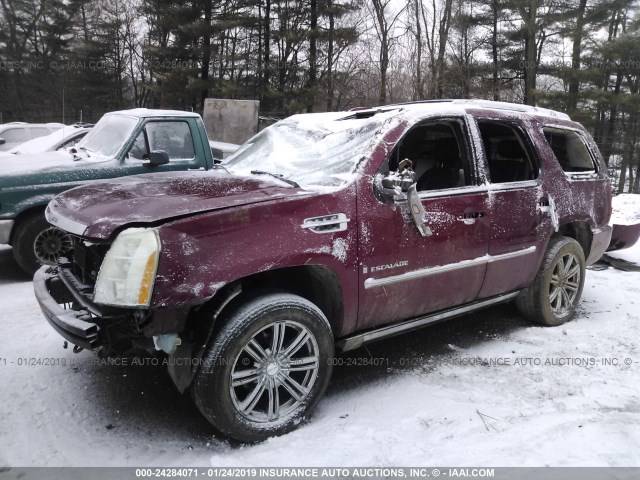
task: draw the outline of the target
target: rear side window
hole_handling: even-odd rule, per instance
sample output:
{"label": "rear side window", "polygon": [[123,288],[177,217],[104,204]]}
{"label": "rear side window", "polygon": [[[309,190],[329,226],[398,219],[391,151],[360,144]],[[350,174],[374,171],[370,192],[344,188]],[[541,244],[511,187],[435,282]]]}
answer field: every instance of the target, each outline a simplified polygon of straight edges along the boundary
{"label": "rear side window", "polygon": [[41,137],[47,135],[49,135],[53,130],[50,131],[48,128],[44,127],[30,127],[29,132],[30,130],[31,138],[36,138]]}
{"label": "rear side window", "polygon": [[490,179],[491,183],[506,183],[533,180],[538,177],[538,166],[526,145],[521,133],[518,129],[508,124],[491,121],[479,121],[478,123],[486,156]]}
{"label": "rear side window", "polygon": [[591,155],[581,136],[573,131],[550,127],[544,127],[543,131],[546,139],[561,167],[566,172],[586,172],[595,171],[595,165]]}

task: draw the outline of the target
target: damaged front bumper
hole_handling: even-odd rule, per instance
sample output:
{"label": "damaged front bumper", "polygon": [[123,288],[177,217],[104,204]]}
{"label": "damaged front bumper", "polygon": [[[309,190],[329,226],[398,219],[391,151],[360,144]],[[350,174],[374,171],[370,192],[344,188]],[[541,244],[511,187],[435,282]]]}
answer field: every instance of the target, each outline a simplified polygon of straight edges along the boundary
{"label": "damaged front bumper", "polygon": [[56,273],[54,267],[44,266],[37,271],[34,277],[34,291],[36,298],[45,317],[52,327],[64,338],[69,342],[79,347],[90,350],[95,350],[104,345],[99,325],[93,322],[91,312],[87,309],[72,310],[63,308],[60,304],[70,304],[77,302],[77,298]]}
{"label": "damaged front bumper", "polygon": [[67,268],[44,266],[37,271],[34,277],[34,293],[42,311],[49,324],[67,341],[78,347],[89,350],[103,349],[101,353],[107,356],[119,356],[142,352],[152,353],[158,349],[172,354],[181,341],[178,335],[184,328],[190,308],[167,308],[155,310],[132,310],[101,306],[91,301],[91,296],[87,294],[90,287],[79,282]]}

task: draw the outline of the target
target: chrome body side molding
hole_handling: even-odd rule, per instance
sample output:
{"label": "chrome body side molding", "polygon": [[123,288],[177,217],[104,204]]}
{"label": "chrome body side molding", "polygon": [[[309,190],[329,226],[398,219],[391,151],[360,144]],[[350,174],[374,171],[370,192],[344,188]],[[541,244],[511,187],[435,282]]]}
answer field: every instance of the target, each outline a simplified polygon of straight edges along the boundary
{"label": "chrome body side molding", "polygon": [[380,278],[367,278],[364,283],[365,289],[374,288],[420,278],[457,270],[494,262],[513,258],[533,253],[537,250],[535,246],[531,246],[524,249],[498,255],[488,255],[455,263],[421,269],[397,275]]}

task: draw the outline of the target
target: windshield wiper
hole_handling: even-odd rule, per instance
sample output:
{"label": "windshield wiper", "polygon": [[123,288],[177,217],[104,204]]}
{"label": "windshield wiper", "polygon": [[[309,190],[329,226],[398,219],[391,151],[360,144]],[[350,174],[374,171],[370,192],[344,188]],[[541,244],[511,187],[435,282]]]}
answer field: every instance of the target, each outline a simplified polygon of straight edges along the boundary
{"label": "windshield wiper", "polygon": [[257,170],[251,170],[251,174],[260,175],[268,175],[285,182],[291,185],[296,188],[301,188],[299,184],[296,182],[292,180],[285,178],[282,174],[278,174],[265,171]]}
{"label": "windshield wiper", "polygon": [[90,158],[89,152],[93,152],[93,151],[86,147],[82,146],[77,148],[86,152],[88,158]]}
{"label": "windshield wiper", "polygon": [[231,173],[227,168],[227,167],[220,163],[214,163],[212,168],[215,169],[222,169],[226,171],[227,173],[231,174]]}

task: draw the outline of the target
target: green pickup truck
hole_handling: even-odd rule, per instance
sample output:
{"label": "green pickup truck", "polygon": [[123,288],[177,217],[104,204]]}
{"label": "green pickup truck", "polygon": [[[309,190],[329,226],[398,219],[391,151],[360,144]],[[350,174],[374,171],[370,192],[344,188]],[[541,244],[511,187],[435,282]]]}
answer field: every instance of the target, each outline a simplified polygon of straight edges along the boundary
{"label": "green pickup truck", "polygon": [[53,264],[57,256],[71,246],[71,241],[65,233],[51,226],[46,220],[44,214],[47,205],[52,198],[63,191],[94,181],[137,174],[183,170],[210,170],[229,150],[209,143],[202,118],[197,114],[188,112],[144,109],[134,109],[107,113],[77,146],[69,150],[0,160],[0,244],[11,244],[17,262],[24,271],[33,274],[41,264]]}

